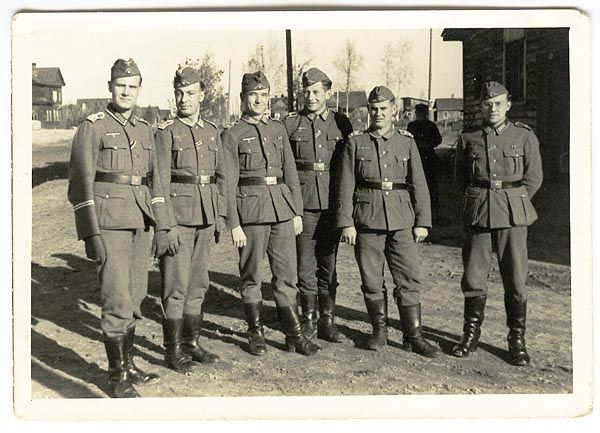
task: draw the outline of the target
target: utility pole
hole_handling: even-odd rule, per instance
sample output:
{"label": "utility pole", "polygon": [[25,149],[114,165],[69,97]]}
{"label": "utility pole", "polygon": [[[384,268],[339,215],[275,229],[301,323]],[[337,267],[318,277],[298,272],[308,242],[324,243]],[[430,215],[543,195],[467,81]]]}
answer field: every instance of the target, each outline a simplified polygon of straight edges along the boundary
{"label": "utility pole", "polygon": [[[428,84],[428,106],[431,104],[431,95],[432,73],[432,30],[430,27],[429,34],[429,63]],[[428,107],[428,115],[429,113],[429,107]]]}
{"label": "utility pole", "polygon": [[227,117],[226,121],[228,124],[231,120],[231,59],[229,59],[228,66],[228,80],[227,101]]}
{"label": "utility pole", "polygon": [[286,49],[287,71],[287,92],[288,96],[287,101],[288,112],[294,111],[294,105],[293,82],[293,72],[292,49],[291,34],[291,30],[286,29]]}

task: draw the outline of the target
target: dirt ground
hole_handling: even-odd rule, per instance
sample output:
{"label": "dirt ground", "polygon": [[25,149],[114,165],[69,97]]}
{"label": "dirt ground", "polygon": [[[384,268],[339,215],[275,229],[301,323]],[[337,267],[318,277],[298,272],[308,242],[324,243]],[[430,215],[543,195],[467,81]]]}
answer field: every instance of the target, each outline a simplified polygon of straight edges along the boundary
{"label": "dirt ground", "polygon": [[[343,243],[340,248],[338,272],[341,285],[338,291],[337,324],[350,341],[344,345],[318,341],[324,350],[310,358],[284,352],[284,336],[280,331],[268,282],[270,278],[266,265],[264,271],[265,320],[268,355],[259,359],[246,352],[245,324],[238,292],[237,254],[228,236],[212,250],[211,285],[205,300],[206,329],[202,333],[205,347],[221,355],[221,361],[211,366],[199,366],[189,378],[164,368],[159,303],[159,275],[156,263],[149,258],[149,294],[143,305],[144,321],[137,328],[138,365],[161,374],[161,382],[137,389],[144,397],[197,396],[273,396],[556,393],[572,393],[572,376],[568,185],[564,180],[545,184],[534,202],[541,218],[530,230],[530,270],[528,284],[530,292],[527,340],[532,362],[529,367],[517,368],[506,363],[506,330],[501,281],[495,265],[490,276],[490,292],[480,350],[465,360],[448,356],[449,349],[460,338],[462,322],[460,227],[454,213],[459,199],[452,191],[446,166],[440,178],[443,210],[428,241],[419,247],[423,268],[422,304],[425,336],[443,351],[437,359],[427,359],[402,350],[397,309],[390,299],[390,341],[385,350],[378,352],[364,350],[364,343],[371,329],[360,290],[360,280],[352,249]],[[32,398],[90,398],[107,396],[106,361],[99,325],[100,308],[99,285],[92,265],[85,257],[82,243],[76,241],[72,209],[66,200],[68,147],[58,145],[33,151],[33,208],[31,352]],[[390,276],[386,273],[387,288],[393,287]]]}

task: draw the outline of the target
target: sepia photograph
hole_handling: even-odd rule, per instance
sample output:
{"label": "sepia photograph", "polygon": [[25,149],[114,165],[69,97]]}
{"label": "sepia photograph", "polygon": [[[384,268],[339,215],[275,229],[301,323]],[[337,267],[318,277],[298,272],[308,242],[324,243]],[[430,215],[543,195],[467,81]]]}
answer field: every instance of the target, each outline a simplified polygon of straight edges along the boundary
{"label": "sepia photograph", "polygon": [[12,22],[14,357],[14,411],[24,419],[53,420],[176,419],[276,419],[544,417],[580,417],[592,411],[591,146],[590,111],[574,114],[573,105],[590,107],[589,18],[576,9],[509,11],[165,11],[17,13]]}

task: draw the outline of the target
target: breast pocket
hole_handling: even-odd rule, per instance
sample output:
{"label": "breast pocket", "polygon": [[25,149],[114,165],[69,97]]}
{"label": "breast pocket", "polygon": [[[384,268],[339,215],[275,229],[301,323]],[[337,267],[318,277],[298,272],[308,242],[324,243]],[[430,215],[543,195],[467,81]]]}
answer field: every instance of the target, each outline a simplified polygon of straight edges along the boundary
{"label": "breast pocket", "polygon": [[131,158],[130,154],[129,145],[124,137],[120,136],[104,136],[101,141],[100,152],[98,158],[98,165],[105,170],[114,171],[118,171],[123,167],[127,165]]}
{"label": "breast pocket", "polygon": [[214,139],[209,141],[207,146],[209,153],[210,163],[210,167],[214,170],[215,170],[218,163],[219,157],[220,159],[219,150],[215,139],[213,138]]}
{"label": "breast pocket", "polygon": [[378,172],[376,168],[376,157],[372,153],[370,148],[358,148],[356,154],[356,165],[359,175],[363,178],[375,178],[379,177]]}
{"label": "breast pocket", "polygon": [[144,164],[147,168],[148,172],[152,171],[152,145],[150,142],[146,141],[142,141],[141,146],[143,150],[143,158],[145,158],[145,160],[143,160]]}
{"label": "breast pocket", "polygon": [[405,179],[407,174],[409,159],[409,157],[408,153],[397,153],[395,156],[395,161],[396,159],[398,177],[402,179]]}
{"label": "breast pocket", "polygon": [[517,146],[513,145],[514,146],[508,149],[504,149],[503,153],[504,157],[504,166],[506,175],[523,175],[523,149]]}
{"label": "breast pocket", "polygon": [[171,151],[172,155],[172,168],[181,169],[192,169],[192,170],[196,168],[196,152],[195,148],[188,143],[182,143],[175,140]]}
{"label": "breast pocket", "polygon": [[290,137],[290,142],[295,158],[300,159],[311,159],[314,152],[311,145],[309,137],[303,134],[295,132]]}
{"label": "breast pocket", "polygon": [[487,171],[486,153],[485,149],[478,147],[474,147],[469,150],[469,156],[471,167],[471,173],[473,177],[484,177],[484,178],[488,176]]}
{"label": "breast pocket", "polygon": [[273,145],[274,143],[275,155],[275,159],[272,163],[282,165],[284,158],[284,146],[283,137],[279,136],[274,139]]}

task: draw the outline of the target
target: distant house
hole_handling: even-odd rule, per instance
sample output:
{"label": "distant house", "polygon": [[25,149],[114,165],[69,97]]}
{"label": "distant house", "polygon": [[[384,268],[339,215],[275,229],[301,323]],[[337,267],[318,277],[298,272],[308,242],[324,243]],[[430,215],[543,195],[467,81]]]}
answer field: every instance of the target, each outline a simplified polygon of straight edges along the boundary
{"label": "distant house", "polygon": [[426,100],[417,98],[409,97],[401,97],[402,105],[401,117],[410,121],[416,119],[415,110],[416,105],[420,104],[424,104],[429,106],[429,102]]}
{"label": "distant house", "polygon": [[452,122],[463,118],[463,98],[451,98],[437,98],[434,103],[434,121],[439,122],[443,121]]}
{"label": "distant house", "polygon": [[104,110],[109,103],[111,102],[111,98],[86,98],[82,99],[77,99],[76,104],[81,111],[84,118],[91,114],[99,112]]}
{"label": "distant house", "polygon": [[142,118],[148,122],[152,127],[157,127],[161,123],[167,120],[172,118],[170,109],[162,109],[157,106],[148,106],[146,107],[136,107],[135,115]]}
{"label": "distant house", "polygon": [[283,119],[288,112],[287,101],[286,97],[280,96],[282,97],[274,97],[270,99],[270,110],[271,116],[277,119]]}
{"label": "distant house", "polygon": [[327,107],[346,114],[350,113],[359,108],[367,108],[367,93],[363,90],[361,91],[354,91],[346,92],[342,91],[333,93],[332,97],[327,102]]}
{"label": "distant house", "polygon": [[461,41],[463,50],[463,77],[464,119],[465,127],[478,126],[482,121],[479,103],[479,96],[482,83],[491,80],[502,82],[508,89],[512,96],[512,106],[508,115],[514,121],[521,121],[531,126],[539,139],[545,174],[556,173],[564,170],[568,163],[570,118],[569,57],[569,28],[490,28],[468,29],[452,28],[442,31],[443,41]]}
{"label": "distant house", "polygon": [[62,104],[62,88],[66,85],[59,68],[57,67],[38,68],[36,63],[32,63],[32,120],[40,123],[42,128],[59,128],[64,127],[63,119],[61,113],[60,108]]}

